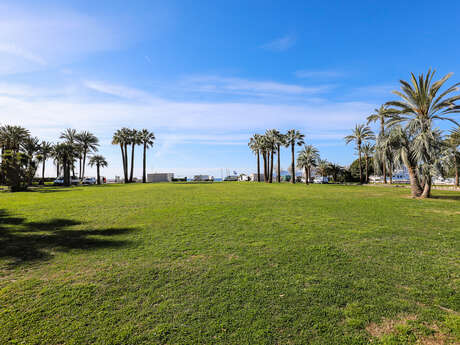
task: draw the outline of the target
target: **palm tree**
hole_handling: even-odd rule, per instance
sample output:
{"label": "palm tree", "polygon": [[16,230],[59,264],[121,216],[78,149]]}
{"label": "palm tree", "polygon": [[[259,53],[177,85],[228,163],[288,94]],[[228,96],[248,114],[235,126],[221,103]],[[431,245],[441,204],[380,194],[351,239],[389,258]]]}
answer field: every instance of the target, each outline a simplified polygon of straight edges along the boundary
{"label": "palm tree", "polygon": [[135,146],[140,145],[141,143],[139,133],[139,131],[135,129],[131,129],[130,131],[129,129],[129,136],[128,143],[131,144],[131,167],[129,181],[131,183],[133,182],[134,162],[134,158]]}
{"label": "palm tree", "polygon": [[366,142],[362,147],[362,152],[364,156],[365,162],[365,182],[368,183],[369,183],[369,158],[370,160],[373,156],[374,152],[374,145],[373,145],[368,142]]}
{"label": "palm tree", "polygon": [[353,142],[355,142],[358,153],[358,158],[360,177],[360,183],[363,184],[362,164],[361,160],[362,150],[362,145],[365,141],[374,139],[375,138],[373,133],[369,127],[363,124],[357,124],[353,130],[351,135],[346,136],[345,139],[346,144]]}
{"label": "palm tree", "polygon": [[[281,146],[285,146],[285,135],[284,135],[277,130],[276,129],[272,129],[272,130],[267,131],[267,133],[274,147],[272,151],[277,153],[277,182],[280,183],[281,181],[281,167],[280,160]],[[273,174],[273,153],[272,156],[272,162],[271,177]]]}
{"label": "palm tree", "polygon": [[76,147],[67,141],[56,145],[54,149],[56,158],[63,167],[64,177],[64,186],[70,186],[71,182],[70,177],[70,172],[74,164],[74,160],[78,157],[75,148]]}
{"label": "palm tree", "polygon": [[[388,111],[385,105],[381,105],[379,109],[374,109],[374,113],[368,116],[367,118],[367,122],[368,126],[371,122],[379,122],[380,126],[379,138],[383,138],[386,135],[385,130],[385,120],[387,119],[388,115]],[[386,175],[386,165],[385,158],[382,163],[382,169],[385,185],[387,182]]]}
{"label": "palm tree", "polygon": [[11,150],[15,152],[19,151],[21,143],[25,140],[30,136],[30,132],[26,129],[20,126],[5,125],[0,127],[0,145],[3,150]]}
{"label": "palm tree", "polygon": [[261,136],[258,134],[254,134],[250,139],[248,145],[252,152],[256,154],[257,158],[257,182],[260,182],[260,155],[262,144]]}
{"label": "palm tree", "polygon": [[[6,151],[11,151],[9,156],[15,156],[18,152],[20,148],[21,143],[25,140],[30,136],[30,132],[26,129],[20,126],[5,125],[0,127],[0,144],[2,163],[4,162],[4,155]],[[6,167],[0,170],[0,184],[5,184],[7,177]],[[15,189],[16,188],[20,189],[19,185],[12,188]],[[14,175],[16,173],[12,172],[10,173]]]}
{"label": "palm tree", "polygon": [[338,181],[338,176],[342,174],[344,172],[344,168],[341,166],[337,164],[333,163],[329,163],[329,171],[332,176],[335,183],[339,182]]}
{"label": "palm tree", "polygon": [[311,179],[311,172],[312,168],[316,167],[318,162],[320,158],[318,149],[311,145],[307,145],[299,152],[297,160],[298,162],[297,167],[305,169],[305,183],[308,185]]}
{"label": "palm tree", "polygon": [[330,164],[327,160],[319,159],[318,161],[317,170],[320,174],[322,178],[323,177],[328,176],[328,173],[330,168]]}
{"label": "palm tree", "polygon": [[112,144],[115,145],[119,145],[120,147],[122,158],[123,168],[124,178],[124,182],[127,183],[128,181],[128,176],[127,149],[127,139],[128,141],[127,132],[128,128],[124,128],[117,130],[113,135],[112,140]]}
{"label": "palm tree", "polygon": [[108,163],[104,156],[100,155],[95,155],[91,157],[89,161],[89,165],[92,167],[95,165],[97,169],[97,184],[99,185],[101,184],[100,173],[100,168],[107,167],[108,165]]}
{"label": "palm tree", "polygon": [[44,185],[45,175],[46,160],[52,155],[53,151],[53,144],[49,142],[45,141],[42,141],[40,145],[39,152],[41,157],[42,167],[42,178],[40,184]]}
{"label": "palm tree", "polygon": [[146,183],[146,153],[147,149],[152,147],[154,143],[155,137],[154,133],[149,131],[146,129],[142,129],[139,133],[139,135],[140,141],[143,146],[143,183]]}
{"label": "palm tree", "polygon": [[459,173],[460,157],[460,153],[458,149],[460,145],[460,126],[455,129],[451,131],[446,140],[448,154],[449,160],[451,160],[453,164],[453,167],[455,175],[455,186],[459,187]]}
{"label": "palm tree", "polygon": [[[278,141],[280,137],[280,132],[275,129],[271,129],[266,131],[265,136],[267,140],[267,147],[269,150],[270,157],[269,158],[269,174],[270,172],[269,181],[267,182],[271,183],[273,182],[274,162],[274,153],[277,152],[277,155],[279,159],[278,142]],[[280,164],[278,158],[278,165]]]}
{"label": "palm tree", "polygon": [[286,133],[285,138],[285,146],[287,147],[291,146],[291,153],[292,159],[291,164],[291,168],[293,176],[292,175],[291,183],[295,183],[296,176],[295,175],[295,147],[296,145],[301,146],[305,144],[304,140],[305,136],[304,135],[300,133],[300,131],[293,129],[291,129]]}
{"label": "palm tree", "polygon": [[[432,154],[438,149],[434,146],[435,142],[433,134],[433,122],[437,120],[454,122],[458,127],[458,123],[445,115],[460,113],[460,107],[456,102],[460,99],[460,95],[451,96],[452,93],[458,91],[458,82],[440,93],[440,90],[453,73],[446,75],[438,81],[431,82],[436,72],[429,70],[425,76],[422,72],[417,78],[412,72],[410,82],[400,80],[401,91],[393,91],[393,93],[401,98],[401,100],[387,102],[386,105],[395,108],[390,110],[390,119],[387,125],[405,124],[407,129],[411,132],[414,140],[420,143],[417,147],[424,150],[418,152],[419,161],[423,175],[424,185],[423,192],[419,196],[423,198],[430,197],[431,189],[431,168],[435,163],[436,156]],[[411,185],[413,192],[416,190],[416,185]]]}
{"label": "palm tree", "polygon": [[99,143],[99,139],[93,134],[87,131],[82,132],[77,134],[75,138],[81,150],[82,163],[80,160],[80,179],[84,179],[85,174],[86,158],[88,153],[95,152],[98,150]]}
{"label": "palm tree", "polygon": [[75,155],[76,151],[78,150],[76,146],[77,142],[77,138],[78,134],[76,130],[74,129],[68,128],[63,132],[61,132],[60,139],[64,139],[67,143],[73,146],[73,159],[74,159],[71,163],[71,165],[72,175],[75,176],[75,164],[74,160],[78,158],[78,155]]}
{"label": "palm tree", "polygon": [[37,169],[38,163],[37,154],[40,148],[39,139],[36,137],[29,136],[21,143],[21,147],[27,158],[26,159],[26,181],[28,185],[31,185],[34,176]]}

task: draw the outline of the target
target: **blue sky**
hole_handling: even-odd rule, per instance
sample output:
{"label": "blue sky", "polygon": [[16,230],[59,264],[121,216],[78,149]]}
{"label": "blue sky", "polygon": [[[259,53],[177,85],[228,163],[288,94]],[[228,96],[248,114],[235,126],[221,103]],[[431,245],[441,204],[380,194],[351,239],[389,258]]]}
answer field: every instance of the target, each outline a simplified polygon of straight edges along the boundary
{"label": "blue sky", "polygon": [[[148,171],[172,171],[179,175],[206,173],[220,177],[221,169],[249,172],[255,170],[255,159],[246,147],[250,135],[270,128],[287,129],[296,128],[305,133],[307,142],[318,146],[323,158],[342,164],[349,164],[354,158],[353,148],[345,146],[343,138],[356,122],[363,122],[366,116],[382,103],[393,98],[391,91],[398,88],[398,79],[408,79],[409,72],[425,72],[430,67],[437,69],[438,76],[451,72],[455,73],[451,81],[460,81],[459,37],[458,18],[460,3],[453,1],[352,1],[288,1],[131,1],[15,1],[0,2],[0,122],[23,125],[41,138],[56,142],[60,131],[67,127],[90,130],[100,137],[102,144],[100,151],[111,161],[106,176],[121,175],[121,164],[118,149],[109,144],[114,129],[122,127],[147,128],[155,132],[157,141],[148,158]],[[282,167],[288,167],[289,152],[282,151]],[[141,174],[141,161],[137,160],[136,176]]]}

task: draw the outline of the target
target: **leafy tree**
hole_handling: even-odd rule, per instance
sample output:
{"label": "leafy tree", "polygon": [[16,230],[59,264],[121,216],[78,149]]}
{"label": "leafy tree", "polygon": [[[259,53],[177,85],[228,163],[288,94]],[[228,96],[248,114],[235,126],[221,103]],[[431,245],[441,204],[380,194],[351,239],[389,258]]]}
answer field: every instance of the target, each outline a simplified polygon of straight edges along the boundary
{"label": "leafy tree", "polygon": [[451,166],[454,172],[455,180],[455,186],[459,187],[459,177],[460,153],[458,149],[460,145],[460,126],[450,132],[445,141],[446,150],[445,150],[447,161],[449,166]]}
{"label": "leafy tree", "polygon": [[147,149],[152,147],[154,143],[155,137],[154,133],[149,131],[146,129],[142,129],[139,133],[140,140],[143,146],[143,183],[146,183],[146,153]]}
{"label": "leafy tree", "polygon": [[304,134],[300,133],[300,131],[294,129],[290,129],[286,134],[284,143],[286,147],[291,147],[291,169],[293,178],[291,179],[291,183],[295,183],[296,178],[295,177],[295,147],[296,145],[301,146],[305,144],[304,138],[305,138]]}
{"label": "leafy tree", "polygon": [[97,170],[97,184],[100,185],[101,183],[100,172],[100,168],[107,167],[108,165],[108,163],[104,156],[100,155],[95,155],[91,157],[89,161],[89,164],[91,167],[96,166]]}
{"label": "leafy tree", "polygon": [[373,140],[375,138],[373,133],[369,127],[363,124],[359,124],[361,125],[356,125],[351,134],[345,137],[346,144],[353,142],[355,142],[358,153],[359,170],[360,176],[360,183],[363,184],[362,161],[362,147],[363,143],[369,140]]}

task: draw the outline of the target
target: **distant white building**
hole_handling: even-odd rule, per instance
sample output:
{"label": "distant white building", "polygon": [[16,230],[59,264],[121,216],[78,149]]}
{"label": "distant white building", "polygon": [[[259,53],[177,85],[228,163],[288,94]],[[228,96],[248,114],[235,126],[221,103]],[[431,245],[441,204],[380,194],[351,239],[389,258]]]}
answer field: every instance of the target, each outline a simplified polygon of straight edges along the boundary
{"label": "distant white building", "polygon": [[207,181],[213,181],[214,179],[214,177],[209,175],[195,175],[193,179],[193,181],[202,181],[200,182]]}
{"label": "distant white building", "polygon": [[224,179],[224,181],[238,181],[239,177],[236,175],[229,175],[228,177],[227,175]]}
{"label": "distant white building", "polygon": [[147,182],[172,182],[172,181],[174,177],[174,173],[150,173],[152,174],[147,174]]}
{"label": "distant white building", "polygon": [[[249,175],[250,181],[253,181],[257,182],[258,180],[258,175],[257,173],[253,173]],[[260,176],[260,181],[264,181],[264,174],[261,173]]]}

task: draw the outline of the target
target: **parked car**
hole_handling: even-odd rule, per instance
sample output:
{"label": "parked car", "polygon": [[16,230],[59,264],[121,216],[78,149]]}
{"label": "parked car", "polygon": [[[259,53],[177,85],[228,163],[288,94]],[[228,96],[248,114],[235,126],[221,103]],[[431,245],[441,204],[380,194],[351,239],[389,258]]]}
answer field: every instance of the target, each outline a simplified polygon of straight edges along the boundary
{"label": "parked car", "polygon": [[[65,177],[61,176],[54,180],[53,184],[56,185],[64,185],[64,178]],[[70,179],[70,183],[73,185],[77,185],[81,182],[80,181],[76,176],[71,176]]]}
{"label": "parked car", "polygon": [[320,177],[315,177],[313,182],[316,184],[328,184],[329,180],[328,181],[328,177],[324,177],[318,176]]}
{"label": "parked car", "polygon": [[97,183],[97,179],[94,177],[87,177],[83,179],[82,184],[87,185],[95,185]]}

